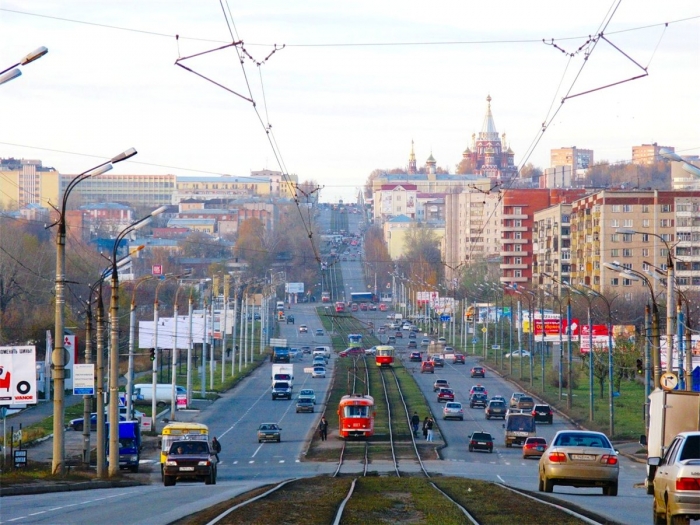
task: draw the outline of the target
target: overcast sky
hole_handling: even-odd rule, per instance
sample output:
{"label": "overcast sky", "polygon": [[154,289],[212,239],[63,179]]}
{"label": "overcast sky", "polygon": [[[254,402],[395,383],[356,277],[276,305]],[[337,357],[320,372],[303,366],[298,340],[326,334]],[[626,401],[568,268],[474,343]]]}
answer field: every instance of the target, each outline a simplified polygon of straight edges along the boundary
{"label": "overcast sky", "polygon": [[[314,179],[324,186],[322,200],[349,199],[374,168],[406,167],[412,139],[420,166],[432,152],[439,166],[452,171],[482,125],[489,93],[497,131],[505,134],[518,162],[548,167],[550,148],[574,146],[594,149],[595,160],[630,161],[632,145],[656,142],[688,155],[700,155],[700,4],[695,0],[496,1],[485,3],[458,1],[358,1],[248,0],[224,2],[234,36],[256,61],[262,61],[276,45],[286,45],[259,67],[247,58],[242,67],[233,46],[181,63],[257,103],[257,114],[250,102],[175,65],[175,60],[233,42],[221,5],[217,0],[97,0],[33,1],[0,0],[0,71],[40,45],[50,49],[45,57],[22,68],[22,76],[0,87],[0,156],[38,159],[64,173],[79,173],[133,145],[140,154],[115,167],[114,173],[227,174],[241,176],[265,168],[297,174],[301,180]],[[573,95],[644,74],[647,68],[647,77],[560,102],[567,92]],[[604,33],[627,57],[602,39],[570,57],[609,20]],[[272,134],[266,134],[262,123],[272,125]]]}

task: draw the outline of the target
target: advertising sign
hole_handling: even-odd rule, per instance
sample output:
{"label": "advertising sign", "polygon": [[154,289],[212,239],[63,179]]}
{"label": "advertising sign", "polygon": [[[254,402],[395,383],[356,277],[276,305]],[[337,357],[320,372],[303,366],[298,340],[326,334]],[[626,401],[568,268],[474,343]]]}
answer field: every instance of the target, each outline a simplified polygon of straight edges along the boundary
{"label": "advertising sign", "polygon": [[302,282],[287,282],[289,283],[285,283],[285,292],[288,293],[304,293],[304,283]]}
{"label": "advertising sign", "polygon": [[74,364],[73,395],[87,395],[91,396],[95,394],[95,383],[94,376],[95,374],[94,369],[95,365],[91,363],[91,364]]}
{"label": "advertising sign", "polygon": [[64,359],[65,371],[65,381],[64,385],[66,389],[73,389],[73,366],[77,361],[77,339],[75,335],[64,335],[64,343],[65,355]]}
{"label": "advertising sign", "polygon": [[36,372],[36,351],[35,346],[2,346],[0,350],[0,405],[27,404],[37,404]]}
{"label": "advertising sign", "polygon": [[[563,335],[567,335],[567,318],[560,320],[556,318],[545,318],[544,325],[545,336],[555,335],[558,336],[560,332],[560,327]],[[578,319],[572,319],[571,328],[572,332],[571,333],[572,336],[578,336],[580,327]],[[542,336],[542,320],[540,319],[533,320],[535,329],[535,336]]]}

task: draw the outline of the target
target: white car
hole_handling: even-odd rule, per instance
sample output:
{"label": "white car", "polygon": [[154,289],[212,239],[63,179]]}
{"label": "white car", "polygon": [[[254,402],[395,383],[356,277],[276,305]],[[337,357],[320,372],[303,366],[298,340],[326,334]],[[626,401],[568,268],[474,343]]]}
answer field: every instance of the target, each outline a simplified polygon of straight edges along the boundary
{"label": "white car", "polygon": [[508,353],[503,356],[506,358],[510,358],[512,354],[513,359],[514,358],[526,358],[530,357],[530,352],[525,350],[516,350],[511,353]]}
{"label": "white car", "polygon": [[463,420],[463,409],[461,403],[457,402],[447,402],[443,410],[443,419],[447,420],[451,418]]}
{"label": "white car", "polygon": [[373,346],[373,347],[365,349],[365,354],[368,355],[376,355],[376,346]]}
{"label": "white car", "polygon": [[300,335],[302,333],[308,333],[308,327],[305,325],[300,325],[298,330],[299,330]]}
{"label": "white car", "polygon": [[313,369],[312,374],[312,378],[325,378],[326,376],[326,371],[325,367],[321,366],[314,366]]}
{"label": "white car", "polygon": [[299,393],[299,397],[304,397],[312,399],[312,400],[315,405],[316,401],[316,398],[315,393],[313,389],[302,389]]}

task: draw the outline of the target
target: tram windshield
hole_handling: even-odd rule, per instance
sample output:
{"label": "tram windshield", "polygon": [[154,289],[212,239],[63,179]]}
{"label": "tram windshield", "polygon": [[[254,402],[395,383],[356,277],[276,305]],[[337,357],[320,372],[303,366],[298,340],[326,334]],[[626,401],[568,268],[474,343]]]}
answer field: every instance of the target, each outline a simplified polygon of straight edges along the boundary
{"label": "tram windshield", "polygon": [[345,406],[345,418],[352,417],[368,417],[369,410],[368,406],[355,405]]}
{"label": "tram windshield", "polygon": [[393,349],[383,348],[378,348],[377,351],[377,355],[382,356],[391,356],[392,354]]}

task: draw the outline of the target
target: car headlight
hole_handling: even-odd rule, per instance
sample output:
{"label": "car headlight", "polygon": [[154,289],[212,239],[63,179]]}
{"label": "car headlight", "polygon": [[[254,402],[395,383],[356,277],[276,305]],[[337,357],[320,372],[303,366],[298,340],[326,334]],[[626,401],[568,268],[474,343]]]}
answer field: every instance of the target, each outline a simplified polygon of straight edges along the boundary
{"label": "car headlight", "polygon": [[207,460],[203,460],[205,461],[200,461],[198,462],[198,466],[209,466],[210,464],[211,463]]}
{"label": "car headlight", "polygon": [[177,462],[175,461],[168,460],[165,462],[165,466],[177,466]]}
{"label": "car headlight", "polygon": [[139,457],[136,455],[132,455],[130,459],[130,461],[133,461],[134,462],[139,460]]}

